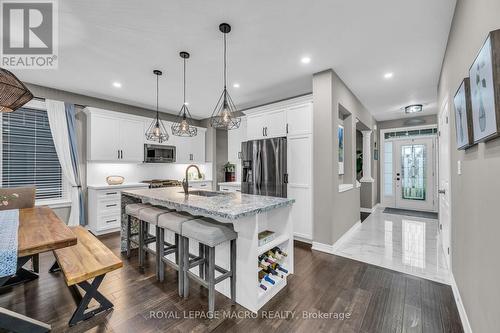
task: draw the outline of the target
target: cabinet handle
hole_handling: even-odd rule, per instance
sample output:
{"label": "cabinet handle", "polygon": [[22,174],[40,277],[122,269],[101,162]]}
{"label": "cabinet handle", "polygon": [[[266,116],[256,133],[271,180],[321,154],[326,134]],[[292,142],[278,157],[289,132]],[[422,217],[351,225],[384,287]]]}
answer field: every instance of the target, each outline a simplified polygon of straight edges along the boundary
{"label": "cabinet handle", "polygon": [[123,159],[123,150],[120,150],[121,154],[121,159]]}
{"label": "cabinet handle", "polygon": [[289,126],[287,122],[286,127],[286,134],[290,133],[289,132]]}
{"label": "cabinet handle", "polygon": [[265,135],[267,138],[268,134],[268,129],[269,128],[265,127]]}
{"label": "cabinet handle", "polygon": [[262,136],[265,136],[265,127],[263,127],[262,130]]}
{"label": "cabinet handle", "polygon": [[110,204],[105,206],[108,208],[109,207],[114,207],[118,205],[116,204]]}
{"label": "cabinet handle", "polygon": [[200,187],[206,187],[208,185],[206,184],[200,184]]}
{"label": "cabinet handle", "polygon": [[115,222],[118,220],[116,219],[112,219],[114,220],[108,220],[104,222],[109,223]]}
{"label": "cabinet handle", "polygon": [[120,159],[120,150],[117,150],[118,155],[117,158]]}
{"label": "cabinet handle", "polygon": [[116,192],[107,192],[106,195],[115,195],[118,193]]}
{"label": "cabinet handle", "polygon": [[236,188],[236,192],[241,192],[241,190],[237,189]]}

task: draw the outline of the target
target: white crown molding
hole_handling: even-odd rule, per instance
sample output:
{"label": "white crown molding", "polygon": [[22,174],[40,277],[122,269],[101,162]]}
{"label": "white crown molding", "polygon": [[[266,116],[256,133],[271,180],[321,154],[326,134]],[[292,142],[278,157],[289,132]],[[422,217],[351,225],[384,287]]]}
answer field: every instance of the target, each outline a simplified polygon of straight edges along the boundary
{"label": "white crown molding", "polygon": [[268,104],[247,109],[241,111],[246,115],[251,115],[266,112],[270,110],[274,110],[282,108],[288,108],[304,104],[313,102],[313,98],[312,94],[309,94],[297,97],[281,101],[273,102]]}

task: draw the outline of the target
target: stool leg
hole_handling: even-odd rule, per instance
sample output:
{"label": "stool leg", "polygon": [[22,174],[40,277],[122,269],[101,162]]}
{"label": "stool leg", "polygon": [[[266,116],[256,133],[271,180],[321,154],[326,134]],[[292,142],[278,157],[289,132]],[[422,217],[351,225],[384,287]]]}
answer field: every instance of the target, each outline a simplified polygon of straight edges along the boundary
{"label": "stool leg", "polygon": [[180,236],[179,234],[175,234],[176,250],[175,257],[176,255],[176,261],[178,265],[178,293],[180,297],[182,297],[184,293],[184,267],[184,237]]}
{"label": "stool leg", "polygon": [[213,314],[215,306],[215,248],[213,247],[209,247],[208,250],[208,276],[207,280],[208,284],[208,313]]}
{"label": "stool leg", "polygon": [[156,239],[155,244],[156,254],[155,258],[156,268],[156,277],[158,281],[163,281],[163,279],[160,279],[160,273],[163,269],[163,261],[162,261],[164,246],[162,250],[161,237],[161,230],[164,230],[156,225],[155,230],[155,237]]}
{"label": "stool leg", "polygon": [[231,240],[230,243],[230,270],[232,273],[230,279],[230,287],[231,299],[234,304],[236,301],[236,240]]}
{"label": "stool leg", "polygon": [[144,230],[145,224],[144,222],[140,220],[139,223],[139,244],[138,248],[139,252],[139,268],[142,269],[144,268]]}
{"label": "stool leg", "polygon": [[186,299],[189,295],[189,282],[188,273],[187,273],[189,269],[189,238],[185,237],[183,237],[183,266],[183,295]]}
{"label": "stool leg", "polygon": [[[199,268],[199,277],[202,279],[204,279],[204,268],[205,264],[202,264],[198,266]],[[201,243],[199,243],[199,257],[204,258],[204,245]]]}
{"label": "stool leg", "polygon": [[130,258],[131,250],[131,216],[129,215],[127,215],[127,221],[126,240],[126,250],[127,258]]}

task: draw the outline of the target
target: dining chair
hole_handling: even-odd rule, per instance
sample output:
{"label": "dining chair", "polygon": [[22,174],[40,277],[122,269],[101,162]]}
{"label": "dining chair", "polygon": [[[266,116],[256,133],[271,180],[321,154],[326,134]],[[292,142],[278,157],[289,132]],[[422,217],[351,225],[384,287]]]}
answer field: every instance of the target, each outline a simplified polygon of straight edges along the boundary
{"label": "dining chair", "polygon": [[[2,188],[0,188],[0,210],[6,210],[28,208],[32,208],[35,206],[35,202],[36,186],[30,186],[28,187]],[[39,258],[38,254],[32,256],[32,267],[34,272],[39,273]]]}

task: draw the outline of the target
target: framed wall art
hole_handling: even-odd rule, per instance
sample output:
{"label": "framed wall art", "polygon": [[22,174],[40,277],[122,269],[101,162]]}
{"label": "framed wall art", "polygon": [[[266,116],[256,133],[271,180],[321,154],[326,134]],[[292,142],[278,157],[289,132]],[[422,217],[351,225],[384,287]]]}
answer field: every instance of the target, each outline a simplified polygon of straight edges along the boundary
{"label": "framed wall art", "polygon": [[474,143],[483,142],[499,136],[500,132],[500,33],[500,29],[490,33],[469,71],[471,96],[472,116]]}
{"label": "framed wall art", "polygon": [[462,82],[454,97],[455,120],[456,136],[456,145],[457,149],[465,149],[474,144],[474,137],[473,132],[470,87],[470,79],[466,77]]}
{"label": "framed wall art", "polygon": [[344,126],[342,125],[338,125],[338,172],[339,176],[344,174]]}

